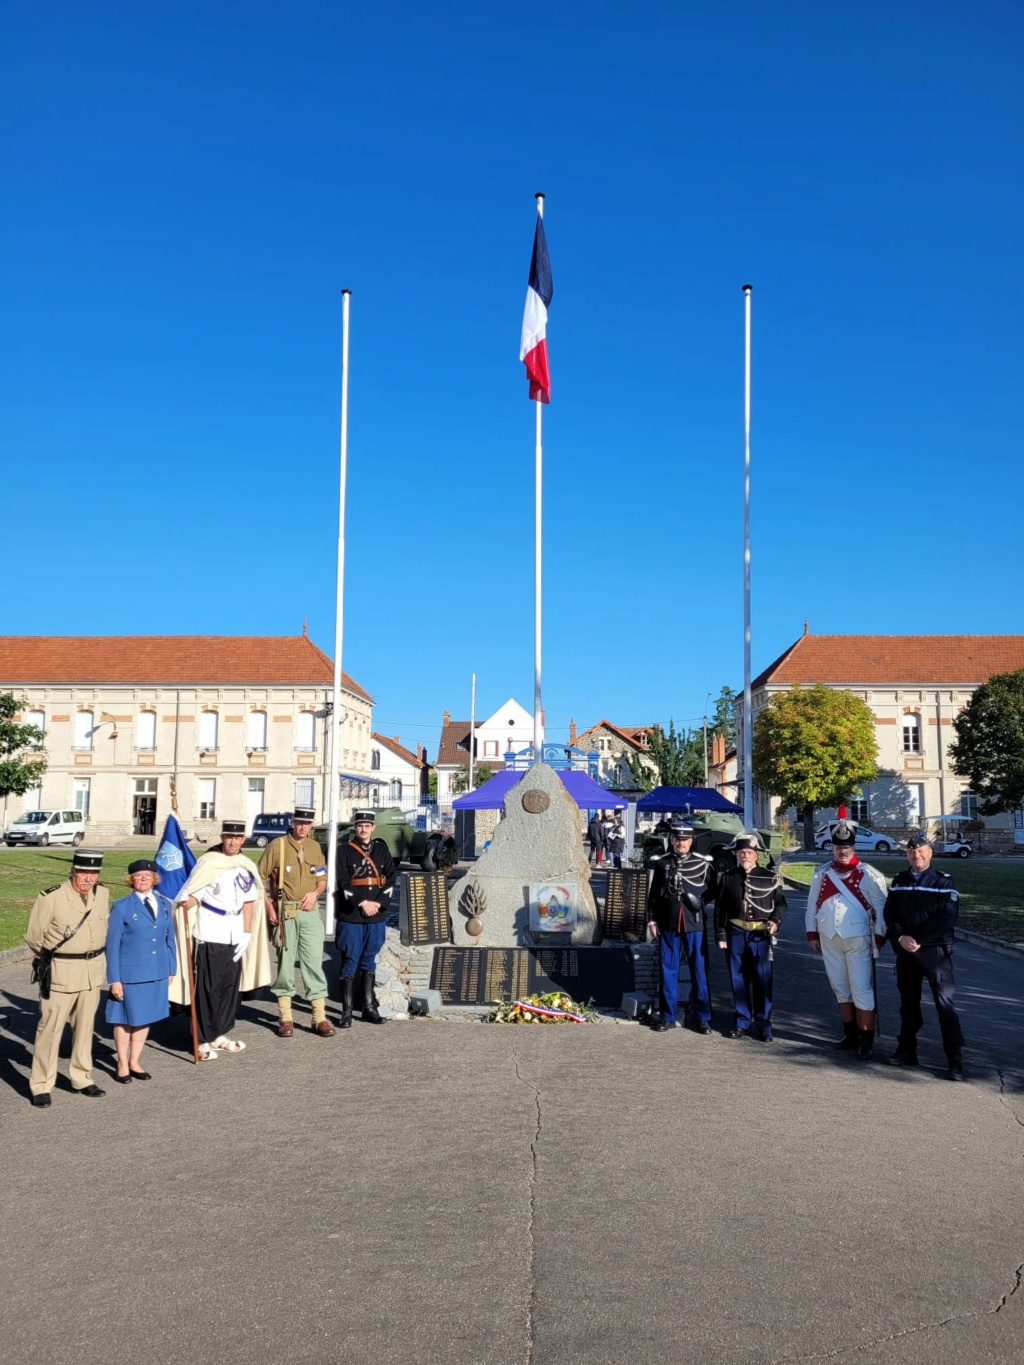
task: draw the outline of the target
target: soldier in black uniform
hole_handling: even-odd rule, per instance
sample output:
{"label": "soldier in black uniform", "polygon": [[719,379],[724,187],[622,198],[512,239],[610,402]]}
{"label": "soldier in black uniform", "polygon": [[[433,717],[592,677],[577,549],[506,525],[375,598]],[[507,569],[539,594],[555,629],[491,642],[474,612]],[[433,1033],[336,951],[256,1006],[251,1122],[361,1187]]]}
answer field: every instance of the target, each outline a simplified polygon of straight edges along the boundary
{"label": "soldier in black uniform", "polygon": [[715,921],[717,945],[726,950],[734,997],[735,1021],[727,1036],[733,1038],[750,1037],[753,1025],[761,1041],[770,1042],[773,1036],[771,1022],[772,996],[772,943],[784,918],[786,902],[776,870],[756,866],[761,842],[756,834],[745,832],[736,837],[732,845],[738,865],[721,874],[717,888]]}
{"label": "soldier in black uniform", "polygon": [[711,1033],[711,1005],[709,988],[705,906],[716,898],[717,876],[710,857],[692,851],[693,828],[683,820],[672,822],[669,834],[671,852],[656,859],[648,900],[648,918],[659,944],[661,974],[660,1017],[653,1030],[660,1032],[677,1027],[678,974],[681,950],[685,952],[690,978],[690,989],[686,1023],[700,1034]]}
{"label": "soldier in black uniform", "polygon": [[340,994],[342,1008],[340,1028],[351,1028],[353,1007],[359,1006],[364,1021],[376,1024],[385,1022],[377,1009],[374,993],[376,959],[385,940],[386,918],[397,877],[397,871],[386,843],[373,835],[375,820],[374,811],[362,810],[354,814],[355,839],[338,847],[336,911],[338,924],[337,943],[341,955]]}
{"label": "soldier in black uniform", "polygon": [[887,932],[896,954],[896,982],[900,995],[901,1029],[890,1064],[905,1067],[918,1066],[917,1035],[923,1025],[921,1001],[923,981],[928,981],[935,1003],[950,1081],[964,1081],[962,1052],[964,1040],[954,1001],[953,947],[955,922],[958,914],[958,894],[948,873],[931,870],[933,850],[927,838],[918,832],[908,839],[906,849],[909,868],[894,878],[883,909]]}

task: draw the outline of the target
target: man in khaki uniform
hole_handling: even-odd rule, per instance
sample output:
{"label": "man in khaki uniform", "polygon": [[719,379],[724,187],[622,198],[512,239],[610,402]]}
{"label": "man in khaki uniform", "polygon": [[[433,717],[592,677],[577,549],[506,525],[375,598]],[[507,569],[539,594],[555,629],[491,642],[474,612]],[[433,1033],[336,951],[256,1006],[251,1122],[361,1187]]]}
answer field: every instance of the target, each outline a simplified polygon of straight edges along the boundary
{"label": "man in khaki uniform", "polygon": [[32,910],[24,939],[34,953],[53,949],[50,998],[40,1000],[40,1020],[36,1035],[30,1079],[32,1105],[39,1107],[49,1106],[57,1074],[58,1048],[65,1024],[72,1024],[73,1038],[69,1072],[72,1087],[81,1095],[100,1098],[106,1093],[92,1082],[93,1026],[105,977],[105,943],[110,905],[108,889],[97,885],[103,852],[79,849],[74,854],[69,880],[38,895]]}
{"label": "man in khaki uniform", "polygon": [[271,842],[262,855],[258,869],[266,890],[266,910],[269,924],[278,926],[277,938],[280,954],[279,970],[271,989],[278,1000],[280,1016],[278,1033],[281,1038],[294,1036],[292,1004],[297,956],[312,1012],[312,1031],[322,1037],[334,1036],[335,1030],[326,1017],[327,980],[323,967],[324,927],[318,909],[318,898],[326,889],[327,881],[324,854],[319,844],[310,837],[315,812],[311,809],[298,807],[292,816],[289,833]]}

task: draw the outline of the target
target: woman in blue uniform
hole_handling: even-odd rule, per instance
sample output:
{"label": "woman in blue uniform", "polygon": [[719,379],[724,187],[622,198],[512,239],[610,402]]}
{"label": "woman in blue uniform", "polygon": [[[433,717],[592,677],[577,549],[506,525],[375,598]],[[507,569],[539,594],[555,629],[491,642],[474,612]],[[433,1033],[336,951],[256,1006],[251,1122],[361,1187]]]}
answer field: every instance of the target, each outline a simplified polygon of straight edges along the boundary
{"label": "woman in blue uniform", "polygon": [[113,1027],[117,1064],[116,1081],[125,1084],[134,1079],[147,1080],[152,1077],[139,1064],[151,1024],[169,1015],[168,988],[177,963],[172,903],[154,889],[159,879],[156,863],[148,858],[131,862],[125,880],[133,893],[112,904],[106,940],[106,961],[109,990],[105,1018]]}

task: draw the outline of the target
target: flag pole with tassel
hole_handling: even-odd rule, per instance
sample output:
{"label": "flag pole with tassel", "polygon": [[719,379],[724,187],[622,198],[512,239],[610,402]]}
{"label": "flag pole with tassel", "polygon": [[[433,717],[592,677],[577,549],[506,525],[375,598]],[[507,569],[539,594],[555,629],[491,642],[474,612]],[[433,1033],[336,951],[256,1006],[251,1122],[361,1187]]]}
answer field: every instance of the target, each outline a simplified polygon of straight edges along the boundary
{"label": "flag pole with tassel", "polygon": [[335,902],[337,883],[337,842],[339,783],[339,749],[342,676],[345,546],[345,516],[347,468],[348,422],[349,319],[351,290],[342,289],[342,339],[339,461],[339,503],[336,578],[336,608],[333,685],[331,721],[329,818],[327,868],[326,935],[333,938],[335,926]]}

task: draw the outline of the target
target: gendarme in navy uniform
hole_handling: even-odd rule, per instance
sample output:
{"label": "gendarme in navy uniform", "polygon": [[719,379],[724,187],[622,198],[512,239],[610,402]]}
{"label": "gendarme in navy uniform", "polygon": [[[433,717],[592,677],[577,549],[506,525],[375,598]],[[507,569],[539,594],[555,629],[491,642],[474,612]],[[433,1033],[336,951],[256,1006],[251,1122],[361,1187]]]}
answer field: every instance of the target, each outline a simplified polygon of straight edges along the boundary
{"label": "gendarme in navy uniform", "polygon": [[761,1041],[772,1041],[771,1013],[772,1005],[772,943],[785,914],[786,902],[776,870],[756,866],[761,841],[755,833],[746,832],[737,836],[733,843],[738,865],[720,875],[716,899],[716,942],[726,951],[734,998],[735,1020],[728,1036],[734,1038],[749,1037],[754,1025]]}
{"label": "gendarme in navy uniform", "polygon": [[947,1058],[949,1080],[964,1080],[962,1053],[964,1040],[954,1001],[953,945],[955,924],[958,913],[958,894],[949,874],[931,869],[932,847],[923,833],[908,838],[906,849],[909,868],[894,877],[883,909],[887,932],[896,954],[896,982],[900,995],[901,1027],[896,1050],[889,1062],[896,1066],[917,1067],[917,1035],[924,1023],[921,1008],[922,985],[927,980],[935,1002],[944,1050]]}
{"label": "gendarme in navy uniform", "polygon": [[373,836],[375,816],[372,810],[359,810],[354,815],[354,839],[338,846],[336,915],[337,919],[337,942],[341,958],[340,982],[341,1028],[351,1028],[353,1007],[360,1007],[364,1021],[376,1024],[384,1022],[376,1006],[374,991],[376,959],[385,940],[387,915],[397,877],[397,871],[386,842]]}
{"label": "gendarme in navy uniform", "polygon": [[681,951],[685,953],[690,979],[687,1024],[701,1034],[711,1033],[711,1005],[708,978],[708,955],[705,906],[716,898],[717,876],[710,857],[692,851],[693,828],[685,821],[673,821],[669,831],[670,851],[655,862],[652,882],[648,897],[648,918],[658,940],[661,966],[660,1017],[654,1027],[659,1033],[677,1026],[678,979]]}

